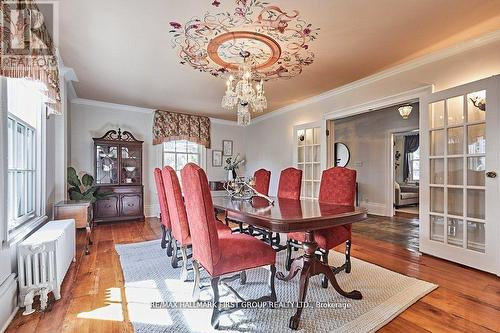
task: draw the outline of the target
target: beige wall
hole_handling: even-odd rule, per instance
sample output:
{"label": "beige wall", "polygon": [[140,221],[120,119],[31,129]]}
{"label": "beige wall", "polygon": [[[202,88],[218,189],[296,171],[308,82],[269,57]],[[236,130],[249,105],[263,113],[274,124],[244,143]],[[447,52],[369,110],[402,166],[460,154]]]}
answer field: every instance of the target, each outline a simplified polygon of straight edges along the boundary
{"label": "beige wall", "polygon": [[[130,111],[130,107],[121,110],[108,108],[103,106],[92,106],[72,103],[70,121],[70,150],[69,165],[74,167],[79,172],[84,171],[93,175],[93,143],[92,138],[104,135],[107,130],[120,128],[129,131],[139,140],[144,140],[143,155],[143,177],[145,197],[144,198],[145,212],[147,216],[153,216],[157,214],[158,204],[152,169],[162,166],[161,145],[152,146],[152,126],[153,116],[152,112],[146,112]],[[245,143],[244,129],[233,125],[229,122],[222,122],[214,121],[211,125],[212,144],[215,149],[222,149],[222,139],[233,140],[233,151],[244,153]],[[207,149],[206,163],[207,167],[207,175],[210,180],[217,180],[224,179],[227,175],[222,167],[213,168],[211,162],[211,150]]]}
{"label": "beige wall", "polygon": [[357,177],[360,202],[372,206],[376,205],[385,206],[385,198],[386,192],[380,189],[386,189],[386,176],[390,171],[391,166],[389,153],[390,147],[390,133],[405,131],[414,128],[418,128],[419,120],[418,104],[413,104],[414,108],[408,120],[402,119],[398,112],[397,107],[392,107],[334,121],[334,137],[336,142],[343,142],[350,149],[350,159],[348,167],[357,171]]}

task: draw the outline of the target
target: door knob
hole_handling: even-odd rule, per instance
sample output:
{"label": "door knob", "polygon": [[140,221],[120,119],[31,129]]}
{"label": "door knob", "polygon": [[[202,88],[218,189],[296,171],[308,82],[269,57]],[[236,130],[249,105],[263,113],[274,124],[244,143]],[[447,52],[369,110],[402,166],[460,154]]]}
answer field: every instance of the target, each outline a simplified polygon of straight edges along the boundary
{"label": "door knob", "polygon": [[491,172],[486,172],[486,176],[489,178],[495,178],[497,177],[497,173],[493,171],[489,171]]}

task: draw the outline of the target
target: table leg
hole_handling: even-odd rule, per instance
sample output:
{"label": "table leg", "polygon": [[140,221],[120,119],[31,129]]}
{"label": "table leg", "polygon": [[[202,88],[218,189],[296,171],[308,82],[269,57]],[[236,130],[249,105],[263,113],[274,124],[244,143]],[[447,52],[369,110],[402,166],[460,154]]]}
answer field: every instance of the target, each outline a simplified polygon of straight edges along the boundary
{"label": "table leg", "polygon": [[298,329],[301,315],[303,308],[303,302],[305,302],[310,277],[320,274],[325,274],[336,291],[343,296],[352,299],[362,299],[362,294],[356,290],[349,292],[344,291],[339,285],[335,277],[336,273],[327,265],[321,262],[317,257],[315,253],[318,248],[318,244],[314,240],[314,231],[305,232],[305,240],[303,243],[303,247],[305,254],[301,257],[294,260],[289,273],[286,277],[281,273],[277,273],[277,278],[284,281],[289,281],[301,270],[299,289],[298,307],[295,315],[290,318],[289,327],[294,330]]}

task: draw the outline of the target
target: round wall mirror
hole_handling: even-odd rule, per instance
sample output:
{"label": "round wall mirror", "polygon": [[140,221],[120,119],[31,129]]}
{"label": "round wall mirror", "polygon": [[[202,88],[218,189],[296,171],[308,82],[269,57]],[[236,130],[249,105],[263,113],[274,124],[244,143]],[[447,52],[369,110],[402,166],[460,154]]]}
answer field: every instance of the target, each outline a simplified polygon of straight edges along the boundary
{"label": "round wall mirror", "polygon": [[336,143],[335,144],[335,151],[334,156],[335,166],[346,167],[349,162],[350,158],[350,152],[348,148],[344,143],[338,142]]}

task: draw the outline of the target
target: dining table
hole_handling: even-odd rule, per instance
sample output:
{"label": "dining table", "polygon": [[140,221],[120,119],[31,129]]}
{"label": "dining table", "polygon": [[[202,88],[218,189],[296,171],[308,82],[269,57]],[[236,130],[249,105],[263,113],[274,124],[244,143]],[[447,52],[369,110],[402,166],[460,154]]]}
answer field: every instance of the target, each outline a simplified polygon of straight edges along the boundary
{"label": "dining table", "polygon": [[255,197],[249,200],[236,199],[229,196],[213,195],[212,197],[214,208],[229,213],[239,221],[255,227],[278,233],[304,232],[305,240],[302,244],[304,254],[294,260],[288,273],[278,272],[276,276],[279,280],[290,281],[300,272],[298,299],[296,313],[290,318],[289,327],[294,330],[298,328],[308,288],[310,277],[321,274],[325,274],[332,286],[340,295],[352,299],[362,299],[362,294],[359,290],[344,291],[338,283],[336,277],[337,272],[319,260],[315,253],[318,247],[314,237],[314,231],[357,222],[367,219],[367,212],[365,208],[324,203],[314,199],[303,199],[297,200],[276,198],[270,197],[272,202],[260,197]]}

